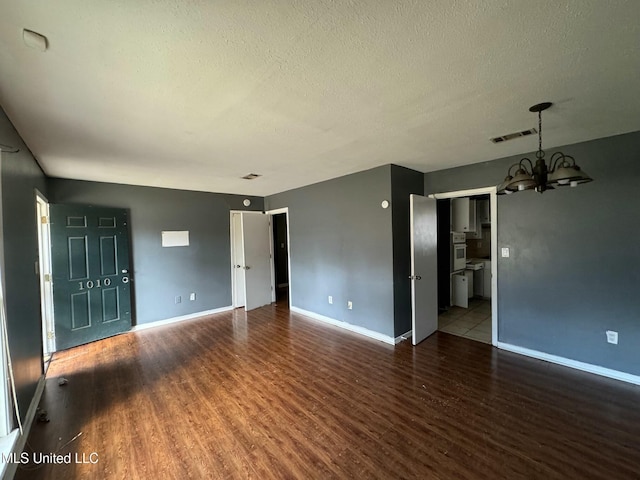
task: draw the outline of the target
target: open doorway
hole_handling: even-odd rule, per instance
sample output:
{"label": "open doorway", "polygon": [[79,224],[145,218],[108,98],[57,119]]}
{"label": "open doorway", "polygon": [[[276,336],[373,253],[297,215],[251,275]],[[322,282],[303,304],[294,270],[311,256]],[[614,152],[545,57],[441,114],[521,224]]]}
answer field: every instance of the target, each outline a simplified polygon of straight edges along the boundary
{"label": "open doorway", "polygon": [[288,207],[262,213],[258,212],[230,211],[232,301],[234,309],[244,307],[246,311],[275,302],[288,306],[291,302],[291,293],[289,249]]}
{"label": "open doorway", "polygon": [[289,220],[289,210],[287,206],[282,208],[275,209],[265,212],[270,216],[271,234],[271,255],[272,283],[274,286],[272,300],[276,305],[290,307],[291,303],[291,278]]}
{"label": "open doorway", "polygon": [[275,291],[273,281],[272,246],[272,240],[271,219],[270,215],[254,211],[232,211],[230,219],[232,299],[234,308],[243,308],[247,311],[271,304],[274,300]]}
{"label": "open doorway", "polygon": [[272,233],[274,282],[275,288],[275,300],[277,304],[282,303],[288,306],[289,282],[288,249],[287,220],[287,213],[278,213],[271,216]]}
{"label": "open doorway", "polygon": [[497,324],[496,259],[497,224],[495,187],[480,189],[434,195],[438,202],[438,257],[439,263],[438,274],[439,305],[438,330],[477,341],[497,345]]}

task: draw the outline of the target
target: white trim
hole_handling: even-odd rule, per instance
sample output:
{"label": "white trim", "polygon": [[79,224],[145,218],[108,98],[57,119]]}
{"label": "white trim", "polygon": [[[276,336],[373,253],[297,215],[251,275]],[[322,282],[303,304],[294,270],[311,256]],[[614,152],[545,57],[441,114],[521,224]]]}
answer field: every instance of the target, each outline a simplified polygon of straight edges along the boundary
{"label": "white trim", "polygon": [[490,194],[490,208],[491,230],[491,273],[492,277],[491,282],[491,300],[492,322],[492,345],[496,346],[498,343],[498,282],[498,218],[497,199],[497,187],[492,187]]}
{"label": "white trim", "polygon": [[6,282],[5,271],[4,238],[3,215],[2,184],[2,176],[3,154],[0,149],[0,435],[10,434],[12,426],[12,418],[13,412],[10,397],[12,393],[9,387],[10,383],[9,364],[9,359],[10,353],[8,350],[9,341],[6,337],[7,327],[7,314],[5,301],[6,297],[5,280]]}
{"label": "white trim", "polygon": [[428,197],[436,199],[443,199],[463,197],[479,195],[488,194],[497,192],[497,186],[491,186],[489,187],[484,187],[473,189],[455,191],[436,193],[428,195]]}
{"label": "white trim", "polygon": [[148,329],[193,319],[225,312],[233,310],[233,305],[219,308],[176,317],[142,324],[132,327],[131,332],[135,332]]}
{"label": "white trim", "polygon": [[399,336],[398,336],[394,339],[394,343],[397,344],[403,341],[411,339],[413,331],[411,330],[410,330],[405,333]]}
{"label": "white trim", "polygon": [[490,195],[491,236],[491,300],[492,322],[492,345],[498,347],[498,339],[498,272],[497,268],[498,260],[498,229],[497,186],[486,187],[450,192],[438,193],[427,195],[431,198],[438,199],[447,199],[487,194]]}
{"label": "white trim", "polygon": [[297,313],[310,318],[316,320],[336,326],[362,335],[394,346],[397,342],[393,337],[376,332],[363,327],[351,324],[328,317],[309,311],[297,307],[291,306],[289,311]]}
{"label": "white trim", "polygon": [[502,342],[498,342],[497,347],[504,350],[534,358],[556,364],[598,375],[630,383],[640,385],[640,376],[638,376],[615,370],[554,355]]}
{"label": "white trim", "polygon": [[[36,218],[38,234],[39,285],[40,289],[42,338],[43,355],[46,356],[56,351],[55,338],[55,330],[51,255],[51,243],[50,220],[46,223],[42,223],[41,217],[45,216],[49,219],[50,215],[48,199],[37,189],[35,189],[37,220]],[[49,282],[44,278],[49,275]],[[51,331],[52,337],[48,336]]]}
{"label": "white trim", "polygon": [[[11,448],[10,452],[14,453],[18,456],[23,451],[29,435],[44,389],[46,380],[43,374],[39,379],[34,395],[32,399],[24,421],[22,435],[17,428],[8,435],[14,437],[11,443]],[[13,479],[18,465],[17,463],[7,463],[0,465],[0,478],[5,479]]]}
{"label": "white trim", "polygon": [[277,214],[286,213],[288,214],[288,207],[283,207],[279,208],[266,211],[264,212],[269,215],[273,215]]}

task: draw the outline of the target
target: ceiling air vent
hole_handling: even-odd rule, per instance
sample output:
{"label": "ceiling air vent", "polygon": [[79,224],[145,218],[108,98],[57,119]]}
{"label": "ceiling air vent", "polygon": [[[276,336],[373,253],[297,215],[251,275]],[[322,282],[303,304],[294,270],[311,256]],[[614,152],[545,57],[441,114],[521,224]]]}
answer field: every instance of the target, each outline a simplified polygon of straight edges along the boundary
{"label": "ceiling air vent", "polygon": [[537,133],[537,130],[534,128],[530,128],[532,129],[525,130],[496,137],[489,139],[494,143],[500,143],[506,141],[511,140],[515,138],[526,136]]}
{"label": "ceiling air vent", "polygon": [[248,180],[252,180],[261,176],[260,174],[251,173],[247,175],[240,178],[242,178]]}

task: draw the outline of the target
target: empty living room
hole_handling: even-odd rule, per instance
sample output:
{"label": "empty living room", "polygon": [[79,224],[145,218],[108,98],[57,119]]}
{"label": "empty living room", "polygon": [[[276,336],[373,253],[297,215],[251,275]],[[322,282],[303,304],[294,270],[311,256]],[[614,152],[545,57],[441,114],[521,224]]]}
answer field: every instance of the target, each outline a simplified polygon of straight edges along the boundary
{"label": "empty living room", "polygon": [[288,1],[21,2],[0,0],[0,473],[2,480],[87,479],[377,478],[464,479],[640,479],[640,317],[637,183],[640,178],[640,96],[636,95],[640,58],[640,3],[625,1],[390,2],[386,0],[337,2]]}

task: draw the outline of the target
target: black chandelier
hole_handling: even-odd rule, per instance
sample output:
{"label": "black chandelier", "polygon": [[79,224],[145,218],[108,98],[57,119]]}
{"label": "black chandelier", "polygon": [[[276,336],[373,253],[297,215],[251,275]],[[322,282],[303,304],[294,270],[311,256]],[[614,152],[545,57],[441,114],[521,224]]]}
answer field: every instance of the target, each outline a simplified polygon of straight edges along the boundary
{"label": "black chandelier", "polygon": [[530,107],[529,111],[538,113],[538,136],[539,142],[535,166],[530,159],[525,157],[509,168],[507,177],[497,188],[497,194],[502,195],[531,189],[535,189],[539,193],[559,187],[569,186],[574,187],[583,183],[591,182],[592,180],[576,163],[574,158],[561,152],[554,153],[549,160],[549,168],[545,161],[545,153],[542,149],[542,127],[541,112],[552,106],[551,102],[545,102]]}

